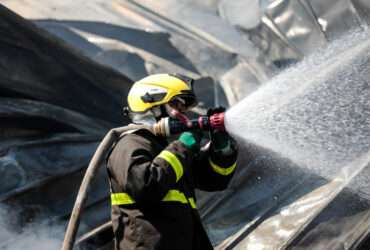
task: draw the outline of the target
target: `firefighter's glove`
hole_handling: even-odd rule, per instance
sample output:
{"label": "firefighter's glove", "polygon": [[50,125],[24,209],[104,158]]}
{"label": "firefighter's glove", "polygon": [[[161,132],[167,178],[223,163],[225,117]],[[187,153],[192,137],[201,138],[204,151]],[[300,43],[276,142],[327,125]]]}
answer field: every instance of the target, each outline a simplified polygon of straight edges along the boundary
{"label": "firefighter's glove", "polygon": [[193,152],[198,152],[200,149],[200,142],[202,137],[202,133],[199,131],[186,131],[188,132],[184,132],[180,135],[179,140],[186,148]]}
{"label": "firefighter's glove", "polygon": [[220,153],[224,155],[229,155],[233,153],[237,150],[237,144],[235,140],[225,131],[222,131],[214,130],[210,132],[211,144],[211,149],[216,153]]}
{"label": "firefighter's glove", "polygon": [[[235,140],[225,131],[221,131],[212,129],[210,132],[211,144],[213,150],[219,153],[230,154],[234,152],[237,148],[237,145]],[[221,106],[217,107],[208,109],[207,114],[208,118],[215,114],[225,112],[225,108]]]}

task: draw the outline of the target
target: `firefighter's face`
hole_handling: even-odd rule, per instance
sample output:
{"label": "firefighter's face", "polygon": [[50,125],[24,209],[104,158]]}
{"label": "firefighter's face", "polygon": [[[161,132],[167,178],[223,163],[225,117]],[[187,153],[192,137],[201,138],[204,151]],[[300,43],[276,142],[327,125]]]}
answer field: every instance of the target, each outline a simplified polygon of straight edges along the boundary
{"label": "firefighter's face", "polygon": [[179,101],[175,101],[177,100],[173,101],[169,103],[168,103],[170,107],[182,113],[186,113],[188,111],[188,107]]}

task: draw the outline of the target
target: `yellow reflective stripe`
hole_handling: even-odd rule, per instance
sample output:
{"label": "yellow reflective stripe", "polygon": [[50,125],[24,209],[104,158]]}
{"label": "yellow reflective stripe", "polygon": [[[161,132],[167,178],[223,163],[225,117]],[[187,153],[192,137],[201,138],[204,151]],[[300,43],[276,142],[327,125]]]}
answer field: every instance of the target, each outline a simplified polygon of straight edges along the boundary
{"label": "yellow reflective stripe", "polygon": [[230,167],[224,168],[217,165],[209,158],[209,162],[215,172],[222,175],[226,175],[224,176],[231,174],[234,170],[236,166],[236,162],[232,165]]}
{"label": "yellow reflective stripe", "polygon": [[193,209],[196,209],[196,204],[193,198],[191,197],[188,199],[190,204]]}
{"label": "yellow reflective stripe", "polygon": [[171,201],[180,202],[184,204],[190,203],[190,205],[192,208],[196,208],[196,205],[193,198],[191,197],[187,199],[184,193],[183,193],[178,190],[169,190],[168,192],[162,200],[163,201],[167,202]]}
{"label": "yellow reflective stripe", "polygon": [[169,190],[168,192],[162,200],[163,201],[175,201],[180,202],[184,204],[188,203],[188,202],[184,194],[184,193],[181,192],[177,190]]}
{"label": "yellow reflective stripe", "polygon": [[126,193],[112,193],[111,196],[111,204],[114,205],[122,205],[133,204],[136,202]]}
{"label": "yellow reflective stripe", "polygon": [[175,172],[176,176],[176,183],[182,177],[183,173],[183,167],[181,163],[178,158],[174,154],[169,151],[165,150],[163,150],[157,157],[161,158],[167,161],[171,166]]}
{"label": "yellow reflective stripe", "polygon": [[[194,199],[191,197],[187,199],[184,193],[183,193],[178,190],[169,190],[168,192],[162,200],[162,201],[167,202],[179,202],[183,204],[187,204],[189,203],[191,207],[195,209],[196,205]],[[126,193],[115,193],[111,194],[111,204],[114,205],[126,205],[133,204],[136,202]]]}

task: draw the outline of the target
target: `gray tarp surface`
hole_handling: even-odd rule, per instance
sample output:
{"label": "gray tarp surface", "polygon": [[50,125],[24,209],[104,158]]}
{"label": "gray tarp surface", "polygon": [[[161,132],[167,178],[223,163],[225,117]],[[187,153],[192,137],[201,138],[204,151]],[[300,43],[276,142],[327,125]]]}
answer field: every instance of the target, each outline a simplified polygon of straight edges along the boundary
{"label": "gray tarp surface", "polygon": [[[265,84],[274,75],[354,28],[363,28],[370,20],[370,5],[364,0],[342,1],[287,0],[281,1],[199,1],[191,0],[139,1],[119,0],[109,2],[97,1],[31,1],[5,0],[4,5],[34,22],[26,21],[0,5],[0,81],[1,147],[0,170],[6,180],[0,184],[1,199],[8,204],[22,208],[21,216],[17,216],[23,225],[32,218],[49,217],[65,222],[69,213],[84,170],[100,139],[108,129],[128,122],[121,115],[122,97],[126,94],[131,82],[151,73],[176,71],[199,79],[197,89],[202,102],[199,112],[215,104],[233,105]],[[368,153],[367,143],[342,144],[331,137],[323,137],[346,150],[356,168],[343,164],[340,169],[349,170],[352,175],[342,171],[330,175],[303,166],[299,160],[281,155],[267,145],[243,144],[238,171],[230,188],[225,192],[214,194],[200,193],[199,208],[212,242],[219,249],[367,249],[369,225],[369,173],[367,158],[358,157],[356,149]],[[363,134],[366,142],[367,120],[368,94],[368,61],[369,45],[367,36],[354,38],[363,41],[354,45],[353,58],[343,65],[343,78],[333,73],[303,86],[322,86],[339,85],[339,92],[334,88],[327,93],[336,95],[320,96],[313,90],[301,99],[303,107],[312,107],[313,103],[321,103],[323,110],[309,113],[314,121],[322,113],[353,122],[356,133]],[[93,186],[83,222],[82,234],[109,220],[109,205],[105,173],[103,169]],[[290,101],[282,110],[288,115],[278,119],[281,113],[270,113],[259,117],[279,126],[284,118],[292,122],[277,134],[287,139],[288,144],[300,137],[295,126],[308,118],[295,108],[296,102]],[[347,100],[344,105],[357,108],[353,112],[343,113],[330,112],[339,106],[325,101],[329,99]],[[94,235],[85,242],[103,245],[110,239],[109,229]],[[281,78],[299,87],[307,78],[297,78],[294,72]],[[323,135],[336,135],[332,128],[325,127]],[[357,95],[341,96],[352,88]],[[313,132],[311,143],[321,137]],[[267,132],[272,141],[277,135]],[[243,9],[247,9],[250,14],[247,19]],[[338,135],[341,139],[352,138],[350,133],[347,137]],[[265,126],[266,131],[277,131]],[[266,105],[275,99],[266,99]],[[293,94],[296,88],[288,88]],[[314,71],[307,76],[318,74]],[[280,84],[274,80],[270,84]]]}

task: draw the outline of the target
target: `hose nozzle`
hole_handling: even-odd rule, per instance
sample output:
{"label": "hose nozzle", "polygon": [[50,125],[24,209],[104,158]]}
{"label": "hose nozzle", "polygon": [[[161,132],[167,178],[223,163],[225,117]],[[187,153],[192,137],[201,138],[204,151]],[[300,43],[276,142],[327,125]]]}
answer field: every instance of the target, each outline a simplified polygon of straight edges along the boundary
{"label": "hose nozzle", "polygon": [[209,121],[211,129],[223,131],[225,131],[225,122],[224,124],[225,116],[225,112],[221,112],[223,113],[218,113],[214,114],[209,118],[210,122]]}
{"label": "hose nozzle", "polygon": [[218,130],[225,131],[224,120],[225,115],[223,111],[222,113],[216,113],[209,117],[207,116],[200,116],[196,119],[190,119],[185,122],[180,120],[168,117],[160,119],[160,121],[153,125],[153,131],[155,135],[167,137],[187,131],[195,130],[197,129],[206,131],[213,130]]}

